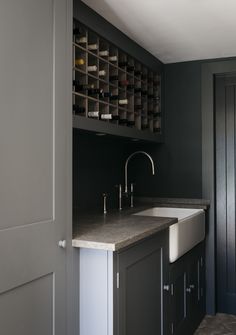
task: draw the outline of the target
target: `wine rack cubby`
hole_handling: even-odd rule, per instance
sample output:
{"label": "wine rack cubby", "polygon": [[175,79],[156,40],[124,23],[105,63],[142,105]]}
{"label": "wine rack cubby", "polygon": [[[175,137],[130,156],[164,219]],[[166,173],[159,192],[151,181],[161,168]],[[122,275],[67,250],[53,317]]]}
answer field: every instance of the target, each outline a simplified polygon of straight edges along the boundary
{"label": "wine rack cubby", "polygon": [[73,36],[73,116],[76,117],[96,120],[103,124],[105,123],[114,125],[120,129],[136,129],[143,133],[162,134],[161,105],[161,76],[125,52],[91,30],[76,20],[74,19]]}

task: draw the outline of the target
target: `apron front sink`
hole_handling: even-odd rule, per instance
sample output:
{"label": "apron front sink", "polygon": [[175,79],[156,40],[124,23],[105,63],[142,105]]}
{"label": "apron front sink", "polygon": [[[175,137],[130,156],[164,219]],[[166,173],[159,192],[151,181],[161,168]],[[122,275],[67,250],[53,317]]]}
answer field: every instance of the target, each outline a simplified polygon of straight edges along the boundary
{"label": "apron front sink", "polygon": [[155,207],[133,214],[136,215],[144,216],[178,218],[178,222],[174,224],[169,227],[169,262],[172,263],[190,250],[199,243],[205,238],[205,213],[203,209],[180,208]]}

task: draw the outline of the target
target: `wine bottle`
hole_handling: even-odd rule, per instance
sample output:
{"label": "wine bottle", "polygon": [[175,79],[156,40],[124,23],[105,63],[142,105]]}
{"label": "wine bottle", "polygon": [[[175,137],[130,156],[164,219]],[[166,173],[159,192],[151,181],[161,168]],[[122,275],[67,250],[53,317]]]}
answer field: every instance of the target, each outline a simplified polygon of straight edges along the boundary
{"label": "wine bottle", "polygon": [[138,105],[134,105],[134,109],[137,110],[142,110],[143,108],[142,104],[136,104]]}
{"label": "wine bottle", "polygon": [[119,81],[119,86],[124,87],[128,86],[129,85],[129,81],[127,80],[123,80]]}
{"label": "wine bottle", "polygon": [[87,37],[85,36],[83,36],[77,39],[76,40],[77,43],[83,44],[87,43]]}
{"label": "wine bottle", "polygon": [[153,130],[154,133],[160,133],[161,132],[161,128],[158,128],[154,127]]}
{"label": "wine bottle", "polygon": [[92,88],[94,89],[89,89],[88,91],[88,95],[93,95],[100,94],[104,91],[102,89],[98,88]]}
{"label": "wine bottle", "polygon": [[119,101],[119,105],[127,105],[128,103],[128,99],[120,99]]}
{"label": "wine bottle", "polygon": [[120,120],[120,116],[118,115],[113,115],[112,118],[112,120],[119,121]]}
{"label": "wine bottle", "polygon": [[100,96],[99,94],[100,98],[111,98],[111,93],[109,92],[100,92]]}
{"label": "wine bottle", "polygon": [[127,119],[125,118],[120,118],[119,120],[119,124],[127,124]]}
{"label": "wine bottle", "polygon": [[100,70],[98,74],[100,75],[98,76],[106,76],[106,71],[104,70]]}
{"label": "wine bottle", "polygon": [[119,96],[117,95],[111,95],[110,98],[111,101],[118,100],[119,98]]}
{"label": "wine bottle", "polygon": [[160,100],[160,96],[153,96],[153,100],[156,102],[159,102]]}
{"label": "wine bottle", "polygon": [[94,43],[95,44],[89,44],[88,46],[88,50],[93,51],[97,50],[98,48],[98,44]]}
{"label": "wine bottle", "polygon": [[141,127],[142,129],[146,129],[149,128],[148,124],[144,123],[146,124],[142,124]]}
{"label": "wine bottle", "polygon": [[75,59],[75,65],[85,65],[85,60],[82,58],[77,58],[79,59]]}
{"label": "wine bottle", "polygon": [[133,84],[129,84],[128,86],[127,84],[127,89],[130,90],[134,89],[134,85]]}
{"label": "wine bottle", "polygon": [[141,93],[142,96],[147,96],[148,92],[147,90],[142,90]]}
{"label": "wine bottle", "polygon": [[73,110],[75,114],[75,115],[84,114],[86,110],[85,109],[85,108],[78,105],[73,104]]}
{"label": "wine bottle", "polygon": [[108,56],[109,56],[109,51],[107,50],[102,50],[104,51],[99,51],[99,56],[103,57]]}
{"label": "wine bottle", "polygon": [[156,121],[153,126],[154,133],[155,132],[159,132],[161,129],[161,125],[160,121]]}
{"label": "wine bottle", "polygon": [[110,56],[109,59],[110,62],[116,62],[118,59],[118,57],[116,56]]}
{"label": "wine bottle", "polygon": [[135,88],[134,89],[135,94],[136,93],[140,93],[142,91],[141,87],[137,87]]}
{"label": "wine bottle", "polygon": [[128,120],[127,122],[127,126],[134,126],[135,125],[135,121],[133,120]]}
{"label": "wine bottle", "polygon": [[132,65],[128,65],[127,68],[128,73],[129,72],[133,72],[134,70],[134,66]]}
{"label": "wine bottle", "polygon": [[91,89],[95,88],[94,87],[94,85],[92,84],[79,84],[81,83],[77,80],[73,80],[73,86],[74,86],[76,90],[81,91],[83,91]]}
{"label": "wine bottle", "polygon": [[99,118],[99,111],[89,111],[88,113],[88,117],[95,118]]}
{"label": "wine bottle", "polygon": [[97,70],[97,66],[95,65],[90,65],[92,66],[88,66],[87,69],[88,72],[96,72]]}
{"label": "wine bottle", "polygon": [[119,67],[124,67],[128,65],[128,62],[126,61],[121,61],[118,63]]}
{"label": "wine bottle", "polygon": [[137,76],[141,75],[143,73],[139,70],[135,70],[134,75]]}
{"label": "wine bottle", "polygon": [[101,119],[104,120],[111,120],[112,118],[112,114],[101,114]]}
{"label": "wine bottle", "polygon": [[118,79],[118,75],[111,75],[109,78],[110,81],[117,81]]}

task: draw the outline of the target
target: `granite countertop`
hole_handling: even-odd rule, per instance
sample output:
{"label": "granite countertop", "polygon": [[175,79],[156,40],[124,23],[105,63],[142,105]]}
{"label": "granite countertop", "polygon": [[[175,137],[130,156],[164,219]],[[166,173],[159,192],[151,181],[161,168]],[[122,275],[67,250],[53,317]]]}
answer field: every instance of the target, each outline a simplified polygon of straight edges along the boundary
{"label": "granite countertop", "polygon": [[112,210],[105,215],[96,213],[90,214],[74,214],[73,231],[73,239],[72,243],[73,247],[83,248],[98,249],[116,251],[126,247],[138,241],[157,233],[162,230],[166,229],[171,225],[179,221],[175,218],[168,218],[141,216],[131,215],[151,207],[159,206],[178,207],[207,209],[209,206],[209,201],[200,199],[189,199],[145,198],[136,198],[136,207],[132,209],[125,209],[120,212],[117,210]]}
{"label": "granite countertop", "polygon": [[164,229],[177,222],[177,218],[165,218],[141,216],[131,215],[148,208],[151,206],[139,206],[134,209],[124,210],[120,212],[112,211],[104,215],[97,215],[93,214],[89,215],[74,215],[74,234],[72,243],[73,247],[78,247],[116,251],[128,246],[140,240],[150,236]]}

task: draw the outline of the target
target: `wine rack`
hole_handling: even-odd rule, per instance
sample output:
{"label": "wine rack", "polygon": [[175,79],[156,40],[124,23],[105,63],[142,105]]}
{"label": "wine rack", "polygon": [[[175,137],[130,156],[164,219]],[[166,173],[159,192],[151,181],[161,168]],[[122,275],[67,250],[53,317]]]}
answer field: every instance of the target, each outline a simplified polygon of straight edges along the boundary
{"label": "wine rack", "polygon": [[76,20],[74,19],[73,37],[73,115],[76,120],[76,117],[96,120],[102,123],[112,124],[121,129],[133,128],[141,132],[162,134],[161,113],[161,78],[160,74],[156,73],[140,62],[123,51]]}

